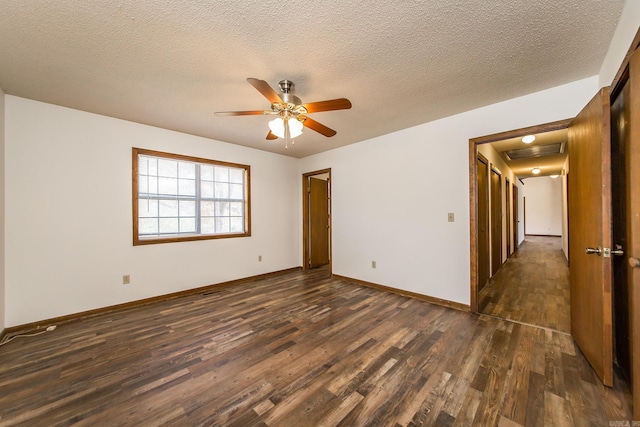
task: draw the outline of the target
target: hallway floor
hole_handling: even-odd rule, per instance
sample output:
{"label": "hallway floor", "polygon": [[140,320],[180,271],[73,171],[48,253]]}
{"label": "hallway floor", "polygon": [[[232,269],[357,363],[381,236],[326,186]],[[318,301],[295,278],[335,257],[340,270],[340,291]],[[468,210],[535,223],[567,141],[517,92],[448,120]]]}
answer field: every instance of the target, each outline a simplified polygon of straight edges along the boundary
{"label": "hallway floor", "polygon": [[562,249],[562,241],[561,237],[533,236],[527,235],[518,250],[503,265],[498,272],[479,292],[479,311],[493,316],[568,333],[570,332],[570,319],[569,270]]}

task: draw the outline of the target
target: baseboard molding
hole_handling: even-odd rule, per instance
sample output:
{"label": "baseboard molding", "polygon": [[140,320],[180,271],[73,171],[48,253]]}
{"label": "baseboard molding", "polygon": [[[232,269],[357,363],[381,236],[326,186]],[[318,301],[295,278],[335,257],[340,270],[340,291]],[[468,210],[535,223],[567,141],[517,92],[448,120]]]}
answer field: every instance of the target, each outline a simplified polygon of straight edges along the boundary
{"label": "baseboard molding", "polygon": [[429,296],[413,292],[378,284],[344,276],[333,274],[333,277],[356,283],[365,286],[380,290],[405,296],[434,304],[461,311],[470,312],[470,306],[463,304],[447,300]]}
{"label": "baseboard molding", "polygon": [[2,329],[0,332],[0,342],[2,342],[7,334],[6,331],[6,329]]}
{"label": "baseboard molding", "polygon": [[531,234],[527,233],[526,235],[525,233],[525,238],[526,236],[539,237],[562,237],[562,235],[558,235],[540,234]]}
{"label": "baseboard molding", "polygon": [[0,333],[0,340],[9,334],[14,335],[17,333],[25,331],[37,331],[51,325],[57,325],[83,319],[94,316],[133,308],[161,301],[179,298],[196,294],[216,291],[222,288],[258,280],[261,280],[301,270],[302,267],[291,268],[229,281],[157,296],[129,302],[76,313],[42,320],[30,323],[7,328]]}

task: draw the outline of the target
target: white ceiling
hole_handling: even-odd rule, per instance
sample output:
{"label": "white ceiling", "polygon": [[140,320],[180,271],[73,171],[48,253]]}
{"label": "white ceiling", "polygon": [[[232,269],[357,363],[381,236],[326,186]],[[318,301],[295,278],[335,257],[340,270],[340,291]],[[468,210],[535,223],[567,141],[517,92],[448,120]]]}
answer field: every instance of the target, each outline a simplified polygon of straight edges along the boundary
{"label": "white ceiling", "polygon": [[[524,144],[521,137],[511,138],[491,143],[492,147],[500,154],[507,165],[516,176],[521,179],[541,176],[562,175],[568,154],[568,148],[566,144],[568,137],[568,129],[564,129],[535,134],[536,138],[534,142],[529,144]],[[536,157],[525,158],[514,160],[505,155],[505,151],[522,149],[559,143],[564,144],[562,153]],[[537,175],[532,173],[532,168],[539,168],[541,172]]]}
{"label": "white ceiling", "polygon": [[[258,1],[150,0],[0,0],[0,85],[5,93],[293,156],[302,157],[597,74],[624,4],[624,0],[458,0],[341,2],[332,0],[302,1],[262,0]],[[281,79],[292,80],[303,103],[343,97],[351,99],[353,109],[312,114],[313,118],[338,132],[330,139],[307,129],[285,153],[283,140],[265,141],[269,116],[213,117],[215,111],[268,109],[270,103],[246,81],[247,76],[265,80],[276,90]]]}

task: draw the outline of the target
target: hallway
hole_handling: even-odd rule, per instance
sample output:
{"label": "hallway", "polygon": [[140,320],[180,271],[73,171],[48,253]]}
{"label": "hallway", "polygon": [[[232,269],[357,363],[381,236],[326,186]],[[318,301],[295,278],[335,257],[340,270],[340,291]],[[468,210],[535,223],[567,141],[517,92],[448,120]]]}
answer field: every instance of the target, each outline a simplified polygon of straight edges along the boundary
{"label": "hallway", "polygon": [[519,249],[503,265],[497,273],[479,293],[479,311],[489,315],[568,333],[570,329],[569,271],[562,250],[562,241],[561,237],[535,236],[527,235]]}

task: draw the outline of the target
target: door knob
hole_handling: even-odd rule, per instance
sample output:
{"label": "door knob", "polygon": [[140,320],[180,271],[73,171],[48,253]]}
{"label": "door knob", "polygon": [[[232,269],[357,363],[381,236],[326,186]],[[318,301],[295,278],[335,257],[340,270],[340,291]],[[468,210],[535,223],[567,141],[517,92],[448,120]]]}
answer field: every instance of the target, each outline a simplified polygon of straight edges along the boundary
{"label": "door knob", "polygon": [[594,248],[588,247],[585,250],[586,254],[597,254],[599,257],[602,251],[601,247]]}
{"label": "door knob", "polygon": [[631,257],[628,259],[629,265],[633,268],[635,268],[640,267],[640,260],[636,258]]}

